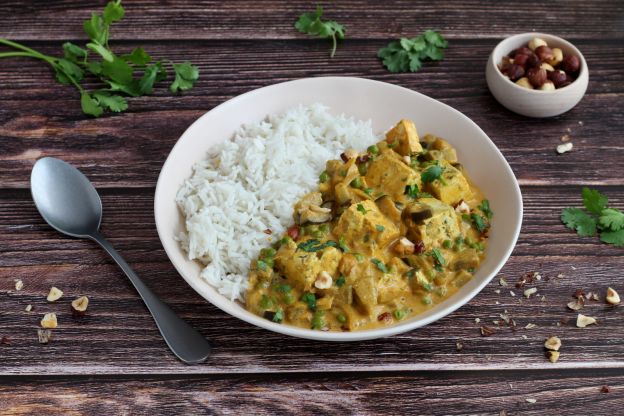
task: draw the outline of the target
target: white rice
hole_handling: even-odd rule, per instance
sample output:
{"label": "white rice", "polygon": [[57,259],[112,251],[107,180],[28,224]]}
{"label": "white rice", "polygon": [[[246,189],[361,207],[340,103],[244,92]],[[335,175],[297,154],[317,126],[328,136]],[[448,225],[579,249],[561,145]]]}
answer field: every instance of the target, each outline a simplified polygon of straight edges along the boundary
{"label": "white rice", "polygon": [[[292,108],[283,114],[268,117],[265,121],[242,126],[233,137],[212,149],[207,159],[194,166],[194,173],[179,190],[176,201],[185,218],[187,232],[178,237],[190,260],[198,260],[205,266],[201,273],[202,278],[232,300],[243,300],[247,284],[247,276],[251,260],[257,257],[261,249],[271,245],[292,223],[293,205],[300,197],[316,188],[319,175],[324,169],[327,160],[337,158],[347,147],[362,150],[377,141],[370,123],[330,114],[327,107],[320,104]],[[264,233],[266,229],[272,230],[272,237]]]}

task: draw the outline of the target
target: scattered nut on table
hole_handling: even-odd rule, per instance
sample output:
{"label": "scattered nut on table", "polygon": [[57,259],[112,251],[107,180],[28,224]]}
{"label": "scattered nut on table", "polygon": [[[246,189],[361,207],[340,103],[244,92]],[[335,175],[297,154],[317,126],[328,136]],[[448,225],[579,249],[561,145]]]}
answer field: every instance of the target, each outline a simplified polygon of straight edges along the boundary
{"label": "scattered nut on table", "polygon": [[58,326],[56,314],[54,313],[46,313],[42,319],[41,322],[41,327],[47,329],[53,329],[57,327]]}
{"label": "scattered nut on table", "polygon": [[596,324],[597,322],[595,318],[579,314],[577,318],[576,326],[580,328],[583,328],[589,325]]}
{"label": "scattered nut on table", "polygon": [[55,287],[52,287],[49,292],[47,299],[48,302],[53,302],[59,299],[63,296],[63,292],[59,289]]}
{"label": "scattered nut on table", "polygon": [[548,351],[547,352],[547,356],[551,363],[556,363],[558,360],[560,356],[560,352],[551,350],[550,350]]}
{"label": "scattered nut on table", "polygon": [[560,339],[556,336],[552,336],[546,340],[544,345],[545,347],[546,348],[550,350],[557,351],[559,350],[562,344]]}
{"label": "scattered nut on table", "polygon": [[15,289],[16,291],[20,291],[23,287],[23,281],[21,279],[17,279],[16,281],[15,279]]}
{"label": "scattered nut on table", "polygon": [[568,142],[561,144],[556,147],[556,150],[558,154],[562,154],[572,150],[573,146],[573,143],[571,142]]}
{"label": "scattered nut on table", "polygon": [[607,290],[606,297],[606,302],[612,305],[616,305],[620,303],[621,302],[619,294],[613,289],[610,286]]}
{"label": "scattered nut on table", "polygon": [[28,304],[25,309],[26,312],[28,312],[32,311],[33,308],[31,304]]}
{"label": "scattered nut on table", "polygon": [[52,333],[53,332],[48,329],[38,329],[38,340],[40,344],[47,344],[52,338]]}
{"label": "scattered nut on table", "polygon": [[85,314],[88,307],[89,301],[88,297],[84,296],[83,296],[76,299],[71,303],[72,309],[72,313],[75,315],[80,316]]}

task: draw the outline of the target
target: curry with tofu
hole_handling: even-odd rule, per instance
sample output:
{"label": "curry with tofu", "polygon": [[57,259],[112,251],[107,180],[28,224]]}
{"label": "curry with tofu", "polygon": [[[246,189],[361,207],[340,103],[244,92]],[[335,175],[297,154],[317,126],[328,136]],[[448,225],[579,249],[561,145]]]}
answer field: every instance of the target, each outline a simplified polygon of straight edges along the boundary
{"label": "curry with tofu", "polygon": [[258,259],[252,263],[246,299],[246,309],[271,321],[319,330],[346,331],[369,329],[392,324],[422,312],[449,297],[472,277],[484,257],[492,213],[489,204],[458,162],[455,149],[444,139],[429,134],[419,139],[414,122],[402,119],[382,140],[362,153],[349,149],[341,155],[341,160],[328,160],[317,190],[302,197],[294,207],[294,224],[274,246],[262,250]]}

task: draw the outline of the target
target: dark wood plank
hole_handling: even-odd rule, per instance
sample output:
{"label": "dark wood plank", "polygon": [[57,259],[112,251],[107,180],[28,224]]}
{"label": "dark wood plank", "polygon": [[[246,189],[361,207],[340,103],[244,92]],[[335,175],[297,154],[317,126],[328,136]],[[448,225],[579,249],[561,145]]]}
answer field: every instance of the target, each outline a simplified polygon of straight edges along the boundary
{"label": "dark wood plank", "polygon": [[[238,375],[221,377],[165,378],[96,378],[65,380],[41,378],[0,381],[0,413],[7,416],[30,414],[63,415],[72,414],[135,414],[168,415],[206,414],[303,415],[374,415],[381,414],[426,415],[504,414],[541,415],[576,414],[599,415],[610,414],[624,405],[624,375],[611,371],[575,371],[513,372],[484,372],[452,373],[448,372],[381,374],[375,373],[332,375],[311,373],[274,376],[252,375]],[[608,393],[603,392],[604,386],[608,387]],[[526,400],[536,400],[533,404]]]}
{"label": "dark wood plank", "polygon": [[[263,42],[177,42],[160,45],[151,44],[159,57],[167,56],[176,60],[190,59],[200,66],[201,78],[194,89],[180,96],[172,96],[165,87],[159,88],[154,96],[130,100],[130,110],[120,115],[113,115],[94,120],[82,115],[77,95],[73,89],[55,84],[46,66],[28,59],[5,60],[0,68],[0,79],[5,86],[0,92],[0,187],[27,187],[30,170],[35,159],[41,156],[61,157],[78,166],[100,187],[135,187],[154,186],[159,171],[170,149],[186,127],[204,112],[235,95],[263,86],[300,77],[334,75],[363,76],[404,86],[434,97],[460,110],[477,122],[500,148],[523,184],[624,184],[622,176],[612,173],[624,170],[623,146],[619,132],[624,131],[624,114],[616,109],[624,107],[624,42],[579,41],[578,45],[586,54],[591,70],[590,86],[587,94],[578,106],[568,113],[553,119],[539,120],[518,116],[501,107],[488,92],[483,72],[488,53],[495,44],[494,40],[459,40],[452,43],[446,59],[439,64],[429,65],[417,74],[389,74],[380,64],[374,53],[383,41],[351,42],[333,59],[328,59],[324,45],[306,42],[269,41]],[[573,137],[575,150],[562,156],[555,155],[555,148],[565,133]],[[52,53],[57,47],[45,46],[44,51]],[[137,44],[128,43],[125,47],[129,49]]]}
{"label": "dark wood plank", "polygon": [[[356,1],[325,2],[326,18],[335,20],[346,26],[348,39],[390,38],[401,36],[414,36],[428,28],[438,28],[451,38],[497,38],[516,33],[534,30],[576,38],[597,38],[622,37],[624,31],[621,21],[624,11],[621,2],[613,1],[570,2],[563,0],[544,2],[533,0],[519,3],[511,0],[491,2],[457,0],[433,3],[422,1],[386,1],[381,7],[373,2]],[[113,39],[288,39],[305,37],[294,30],[293,24],[302,12],[313,10],[315,4],[307,1],[186,1],[171,2],[147,1],[124,2],[127,12],[124,21],[114,27]],[[91,11],[101,11],[104,2],[88,1],[23,2],[12,0],[0,3],[0,14],[3,18],[0,36],[21,40],[44,39],[62,40],[83,38],[82,22],[89,18]]]}
{"label": "dark wood plank", "polygon": [[[539,271],[544,278],[535,284],[539,291],[537,297],[522,298],[522,289],[500,287],[498,277],[468,304],[449,316],[427,327],[387,339],[340,345],[289,338],[250,326],[221,312],[200,298],[177,274],[163,252],[157,237],[151,212],[153,203],[151,190],[105,190],[103,198],[105,214],[102,230],[151,288],[177,312],[215,343],[214,354],[204,366],[186,366],[178,362],[167,350],[145,308],[127,281],[102,251],[89,242],[65,238],[45,225],[37,213],[26,190],[2,191],[0,195],[0,338],[7,335],[10,344],[0,345],[0,374],[242,373],[246,372],[480,369],[614,367],[623,368],[624,307],[612,308],[602,302],[590,302],[583,312],[600,320],[599,325],[581,329],[574,327],[575,314],[565,306],[577,289],[599,291],[603,298],[607,287],[612,285],[624,295],[620,277],[624,264],[622,249],[601,244],[595,239],[578,237],[560,224],[558,217],[562,207],[580,204],[579,187],[524,187],[525,219],[520,239],[513,256],[501,272],[511,286],[527,272]],[[50,345],[38,345],[36,331],[42,313],[55,310],[59,317],[59,326]],[[563,345],[560,363],[552,364],[544,358],[543,342],[550,335],[560,335]],[[68,301],[80,295],[89,295],[91,302],[88,315],[80,319],[71,317]],[[613,206],[624,207],[624,187],[602,188],[610,196]],[[44,297],[53,284],[66,292],[65,299],[49,305]],[[505,312],[518,323],[516,331],[493,324]],[[496,327],[496,335],[483,338],[479,332],[480,325]],[[16,292],[13,286],[16,278],[24,280],[24,290]],[[35,306],[33,313],[23,311],[27,303]],[[524,329],[528,323],[537,324],[538,328]],[[463,350],[457,351],[456,342],[463,343]]]}

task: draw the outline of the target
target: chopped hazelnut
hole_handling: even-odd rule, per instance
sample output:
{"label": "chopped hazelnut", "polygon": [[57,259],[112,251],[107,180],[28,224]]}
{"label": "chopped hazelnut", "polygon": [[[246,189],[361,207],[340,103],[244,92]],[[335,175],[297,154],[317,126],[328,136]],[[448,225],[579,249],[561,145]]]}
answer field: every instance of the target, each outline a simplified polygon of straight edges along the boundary
{"label": "chopped hazelnut", "polygon": [[318,289],[327,289],[331,287],[332,285],[333,280],[331,276],[328,272],[324,271],[321,271],[318,276],[314,283],[314,286]]}
{"label": "chopped hazelnut", "polygon": [[32,311],[33,308],[31,304],[28,304],[25,309],[26,312],[28,312]]}
{"label": "chopped hazelnut", "polygon": [[532,398],[528,398],[524,400],[527,400],[525,401],[531,404],[533,404],[537,402],[537,400]]}
{"label": "chopped hazelnut", "polygon": [[71,305],[72,307],[72,313],[75,315],[84,315],[87,309],[89,303],[89,299],[85,296],[82,296],[72,301]]}
{"label": "chopped hazelnut", "polygon": [[16,281],[15,279],[15,289],[16,291],[20,291],[23,287],[23,281],[21,279],[17,279]]}
{"label": "chopped hazelnut", "polygon": [[546,348],[550,350],[557,351],[559,350],[562,344],[560,338],[556,337],[557,336],[552,336],[546,340],[544,345],[545,347]]}
{"label": "chopped hazelnut", "polygon": [[583,308],[584,306],[584,297],[579,297],[575,299],[577,300],[571,301],[567,304],[567,307],[572,310],[577,311]]}
{"label": "chopped hazelnut", "polygon": [[548,351],[547,354],[547,356],[551,363],[556,363],[558,360],[560,356],[560,352],[556,351]]}
{"label": "chopped hazelnut", "polygon": [[530,296],[534,294],[538,291],[538,289],[534,287],[532,288],[527,289],[524,291],[524,295],[526,298],[530,298]]}
{"label": "chopped hazelnut", "polygon": [[620,303],[620,299],[619,295],[615,290],[610,287],[607,289],[606,298],[606,302],[612,305],[616,305]]}
{"label": "chopped hazelnut", "polygon": [[358,154],[357,150],[353,149],[354,148],[350,148],[346,150],[345,149],[344,155],[346,156],[347,160],[354,158],[357,158],[359,154]]}
{"label": "chopped hazelnut", "polygon": [[52,287],[49,292],[47,299],[48,302],[53,302],[61,298],[63,294],[63,292],[59,289],[55,287]]}
{"label": "chopped hazelnut", "polygon": [[415,249],[415,244],[411,242],[411,241],[404,237],[402,237],[395,245],[394,247],[394,251],[399,254],[402,255],[410,254],[414,253]]}
{"label": "chopped hazelnut", "polygon": [[460,214],[469,214],[470,212],[470,208],[468,204],[463,200],[457,205],[457,206],[455,209],[456,212]]}
{"label": "chopped hazelnut", "polygon": [[38,340],[40,344],[46,344],[51,340],[52,336],[52,331],[51,331],[47,329],[38,329]]}
{"label": "chopped hazelnut", "polygon": [[561,144],[556,147],[556,149],[557,153],[562,154],[572,150],[573,146],[573,143],[571,142],[566,142],[568,143]]}
{"label": "chopped hazelnut", "polygon": [[46,313],[41,321],[41,327],[47,329],[53,329],[57,327],[57,318],[55,313]]}
{"label": "chopped hazelnut", "polygon": [[576,326],[580,328],[583,328],[589,325],[594,324],[597,322],[595,318],[579,314],[577,318]]}
{"label": "chopped hazelnut", "polygon": [[410,165],[411,163],[411,157],[406,155],[404,157],[403,155],[403,160],[406,164]]}

